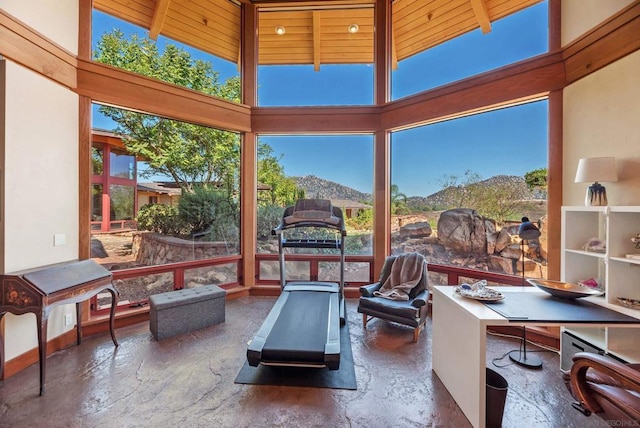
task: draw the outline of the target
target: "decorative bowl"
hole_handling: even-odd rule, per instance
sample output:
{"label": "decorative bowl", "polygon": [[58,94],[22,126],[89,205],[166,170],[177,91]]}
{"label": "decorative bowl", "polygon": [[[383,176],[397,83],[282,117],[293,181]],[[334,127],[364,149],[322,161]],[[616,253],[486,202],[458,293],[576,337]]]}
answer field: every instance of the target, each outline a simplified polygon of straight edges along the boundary
{"label": "decorative bowl", "polygon": [[618,302],[627,307],[635,309],[640,309],[640,300],[633,299],[620,297],[617,297]]}
{"label": "decorative bowl", "polygon": [[598,296],[603,294],[602,292],[592,288],[583,286],[576,284],[550,280],[536,279],[526,279],[530,284],[535,286],[555,297],[570,299],[580,298],[588,296]]}

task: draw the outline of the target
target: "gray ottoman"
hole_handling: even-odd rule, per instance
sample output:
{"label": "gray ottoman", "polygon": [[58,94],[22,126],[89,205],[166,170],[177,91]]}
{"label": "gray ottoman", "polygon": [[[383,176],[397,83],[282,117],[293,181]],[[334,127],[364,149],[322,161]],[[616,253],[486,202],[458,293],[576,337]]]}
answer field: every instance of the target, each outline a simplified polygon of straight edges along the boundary
{"label": "gray ottoman", "polygon": [[160,340],[220,323],[225,321],[225,301],[226,291],[215,285],[207,285],[195,288],[185,289],[153,295],[149,297],[150,307],[150,329],[155,339]]}

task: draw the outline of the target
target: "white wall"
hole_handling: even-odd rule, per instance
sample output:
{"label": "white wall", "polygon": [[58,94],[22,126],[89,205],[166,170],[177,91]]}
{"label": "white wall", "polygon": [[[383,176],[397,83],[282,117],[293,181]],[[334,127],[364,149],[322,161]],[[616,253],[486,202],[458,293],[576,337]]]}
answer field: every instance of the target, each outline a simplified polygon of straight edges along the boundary
{"label": "white wall", "polygon": [[78,38],[78,34],[79,0],[0,0],[0,9],[4,9],[7,13],[15,17],[71,53],[77,56]]}
{"label": "white wall", "polygon": [[[5,139],[5,163],[4,184],[5,202],[4,213],[5,231],[4,264],[6,272],[50,264],[77,258],[79,248],[78,221],[78,135],[79,123],[78,96],[67,89],[7,60],[6,74]],[[5,358],[10,359],[37,346],[37,335],[33,316],[17,316],[7,315],[5,326]],[[50,318],[49,337],[55,337],[63,331],[61,312],[76,312],[72,304],[53,312]],[[54,246],[54,234],[65,235],[66,245]]]}
{"label": "white wall", "polygon": [[605,183],[609,205],[640,205],[640,50],[582,79],[564,89],[563,162],[563,205],[583,205],[585,192],[590,183],[574,183],[578,160],[585,157],[614,156],[618,167],[618,182]]}
{"label": "white wall", "polygon": [[561,41],[563,47],[600,23],[632,3],[635,0],[562,0],[561,5],[562,24],[561,35]]}
{"label": "white wall", "polygon": [[[4,246],[1,250],[5,273],[78,258],[78,189],[79,185],[78,160],[79,101],[77,94],[19,65],[7,60],[4,87],[6,94],[5,105],[0,106],[3,110],[5,121],[4,146],[4,178],[1,189],[4,194],[3,220],[4,226]],[[78,0],[28,0],[24,1],[0,0],[0,7],[72,53],[77,53],[78,23]],[[9,360],[37,347],[35,317],[31,315],[14,316],[8,313],[4,319],[4,356]],[[72,327],[63,327],[63,313],[75,313],[75,305],[65,305],[55,309],[49,318],[48,338],[54,338]],[[66,245],[54,247],[53,234],[63,234],[66,239]]]}

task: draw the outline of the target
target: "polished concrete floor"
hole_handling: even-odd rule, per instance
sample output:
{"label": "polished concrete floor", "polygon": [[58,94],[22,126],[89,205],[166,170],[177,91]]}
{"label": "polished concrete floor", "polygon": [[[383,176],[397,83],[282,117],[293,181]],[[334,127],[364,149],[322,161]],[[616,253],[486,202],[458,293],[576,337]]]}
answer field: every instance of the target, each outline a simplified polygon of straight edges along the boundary
{"label": "polished concrete floor", "polygon": [[[234,385],[234,380],[245,360],[246,345],[260,326],[274,302],[273,298],[245,297],[226,302],[226,323],[158,342],[153,340],[147,323],[117,329],[120,346],[115,349],[108,334],[85,338],[82,344],[58,352],[48,357],[46,395],[38,396],[38,366],[34,365],[12,377],[0,382],[0,427],[343,427],[466,427],[470,425],[431,368],[430,320],[417,345],[412,342],[413,330],[379,320],[371,321],[366,332],[362,327],[360,315],[356,313],[357,300],[348,301],[349,324],[358,386],[357,391],[275,386]],[[509,387],[503,427],[602,427],[604,422],[594,416],[587,418],[571,407],[571,399],[561,379],[558,354],[541,351],[538,355],[544,362],[543,370],[530,370],[511,364],[506,357],[492,367],[508,380]],[[516,340],[490,336],[486,357],[489,362],[518,347]]]}

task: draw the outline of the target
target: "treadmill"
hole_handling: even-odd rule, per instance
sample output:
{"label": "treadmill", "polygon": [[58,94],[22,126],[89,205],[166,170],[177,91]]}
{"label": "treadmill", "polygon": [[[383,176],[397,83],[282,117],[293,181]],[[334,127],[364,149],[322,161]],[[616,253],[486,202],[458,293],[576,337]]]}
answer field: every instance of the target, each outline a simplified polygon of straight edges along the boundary
{"label": "treadmill", "polygon": [[[344,275],[346,230],[341,209],[333,206],[329,200],[313,199],[300,199],[296,204],[285,209],[280,224],[272,230],[272,235],[278,236],[280,279],[282,292],[258,332],[248,346],[247,357],[250,366],[266,365],[277,366],[294,366],[339,369],[340,361],[340,327],[345,324]],[[285,271],[285,248],[332,249],[340,252],[340,274],[339,283],[310,281],[287,282]],[[289,235],[306,236],[313,233],[292,233],[303,228],[309,230],[328,229],[334,231],[335,239],[292,238],[288,239],[283,236],[289,231]]]}

